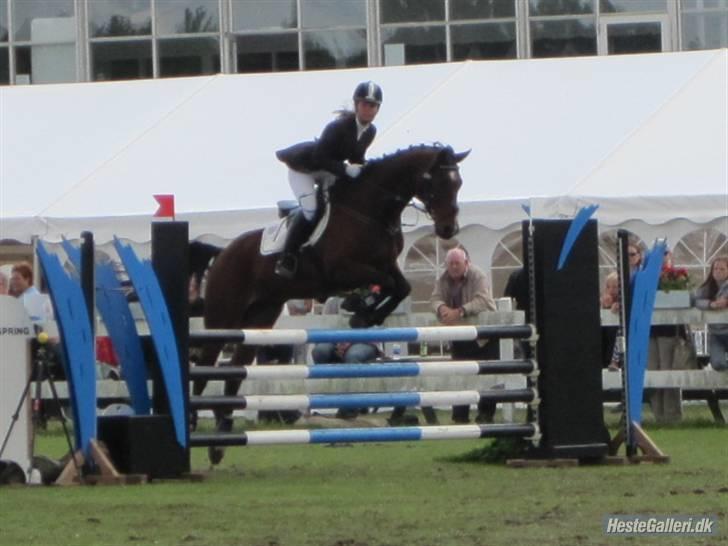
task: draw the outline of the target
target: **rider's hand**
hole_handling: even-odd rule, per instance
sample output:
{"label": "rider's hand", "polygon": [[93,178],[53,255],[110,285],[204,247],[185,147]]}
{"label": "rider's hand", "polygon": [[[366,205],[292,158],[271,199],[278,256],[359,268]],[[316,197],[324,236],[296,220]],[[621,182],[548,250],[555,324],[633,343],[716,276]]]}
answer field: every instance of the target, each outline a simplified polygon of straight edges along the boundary
{"label": "rider's hand", "polygon": [[363,168],[362,165],[356,164],[347,164],[345,168],[346,173],[350,178],[354,178],[358,177],[361,172],[362,168]]}

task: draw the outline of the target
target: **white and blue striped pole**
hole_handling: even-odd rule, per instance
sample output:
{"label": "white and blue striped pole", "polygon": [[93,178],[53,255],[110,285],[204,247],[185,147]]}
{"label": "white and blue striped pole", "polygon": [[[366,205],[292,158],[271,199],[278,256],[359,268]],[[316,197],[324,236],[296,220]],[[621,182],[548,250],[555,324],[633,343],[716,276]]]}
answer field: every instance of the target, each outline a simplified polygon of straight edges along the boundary
{"label": "white and blue striped pole", "polygon": [[208,396],[190,397],[190,407],[194,409],[245,409],[263,411],[282,410],[297,410],[301,411],[338,408],[351,409],[363,407],[389,407],[400,406],[415,407],[465,405],[477,404],[482,401],[495,402],[533,402],[535,398],[534,391],[530,389],[500,390],[495,389],[483,391],[446,391],[424,392],[380,393],[314,394],[306,395],[257,395],[235,396]]}
{"label": "white and blue striped pole", "polygon": [[190,331],[190,339],[201,341],[213,341],[242,343],[248,345],[295,345],[308,343],[369,342],[390,342],[394,341],[415,342],[466,341],[482,339],[532,339],[536,337],[535,328],[531,325],[499,325],[495,326],[462,326],[403,328],[339,329],[282,329],[200,330]]}
{"label": "white and blue striped pole", "polygon": [[524,424],[496,424],[408,427],[363,428],[300,430],[254,431],[240,433],[218,434],[192,434],[189,444],[193,447],[218,446],[243,446],[293,444],[324,444],[411,441],[467,439],[476,439],[500,437],[516,437],[532,439],[538,436],[538,426],[532,422]]}
{"label": "white and blue striped pole", "polygon": [[197,366],[190,369],[190,379],[210,379],[225,380],[229,379],[250,380],[319,379],[366,378],[430,376],[465,376],[515,374],[532,374],[537,367],[533,360],[510,360],[508,361],[448,361],[426,362],[392,362],[365,364],[330,364],[270,366]]}

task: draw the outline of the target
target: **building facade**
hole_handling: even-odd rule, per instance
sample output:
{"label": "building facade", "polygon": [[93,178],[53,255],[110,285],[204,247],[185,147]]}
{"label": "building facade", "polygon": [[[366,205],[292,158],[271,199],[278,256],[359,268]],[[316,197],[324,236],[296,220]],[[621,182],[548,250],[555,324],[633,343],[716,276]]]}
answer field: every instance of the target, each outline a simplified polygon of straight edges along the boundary
{"label": "building facade", "polygon": [[491,59],[513,59],[697,50],[728,47],[728,0],[0,0],[0,85],[14,85],[156,78],[198,75],[329,69]]}

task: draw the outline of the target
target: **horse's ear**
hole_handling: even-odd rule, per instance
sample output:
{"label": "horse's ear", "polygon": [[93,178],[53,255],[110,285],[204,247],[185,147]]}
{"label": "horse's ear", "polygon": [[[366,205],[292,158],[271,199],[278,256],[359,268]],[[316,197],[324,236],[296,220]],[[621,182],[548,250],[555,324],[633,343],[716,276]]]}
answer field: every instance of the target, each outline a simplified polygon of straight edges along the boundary
{"label": "horse's ear", "polygon": [[455,162],[459,163],[463,160],[470,154],[471,150],[471,149],[468,150],[464,152],[454,154]]}

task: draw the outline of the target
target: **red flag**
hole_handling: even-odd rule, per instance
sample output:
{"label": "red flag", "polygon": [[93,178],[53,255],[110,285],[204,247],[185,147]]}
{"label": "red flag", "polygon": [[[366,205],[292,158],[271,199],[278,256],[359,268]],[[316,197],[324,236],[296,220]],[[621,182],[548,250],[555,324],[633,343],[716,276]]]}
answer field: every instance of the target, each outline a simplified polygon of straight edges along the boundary
{"label": "red flag", "polygon": [[153,216],[157,217],[171,217],[173,220],[175,216],[174,198],[174,194],[159,194],[153,196],[158,203],[159,207]]}

